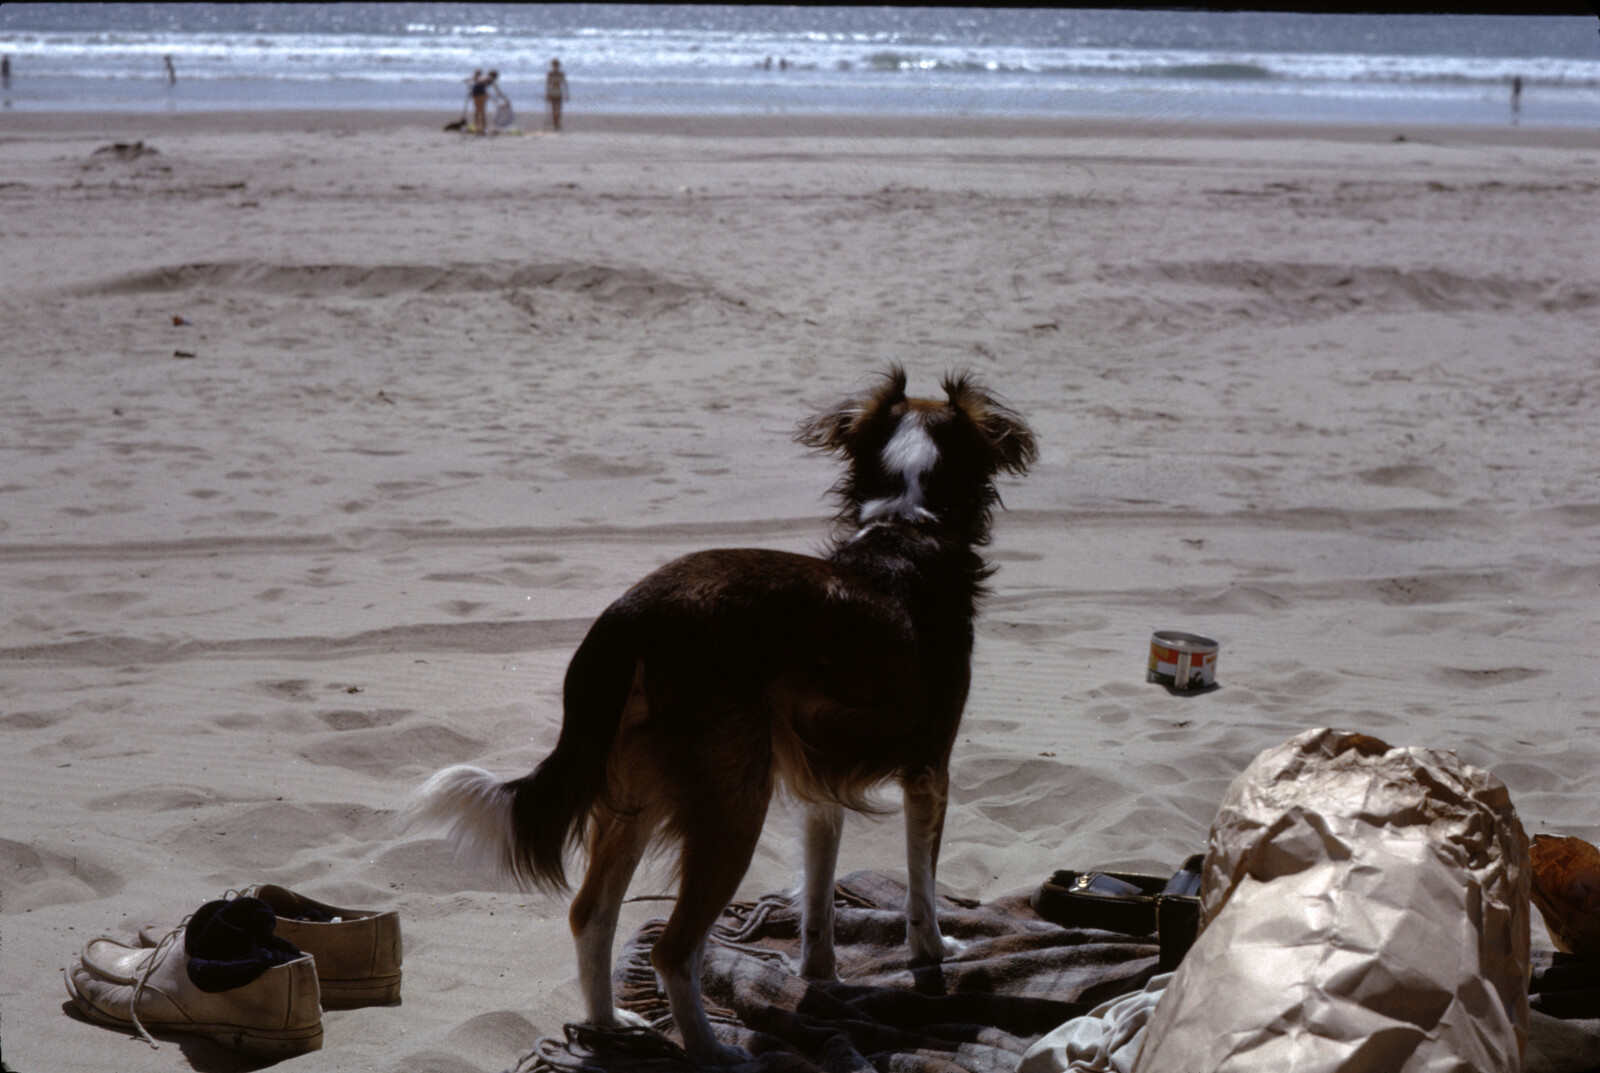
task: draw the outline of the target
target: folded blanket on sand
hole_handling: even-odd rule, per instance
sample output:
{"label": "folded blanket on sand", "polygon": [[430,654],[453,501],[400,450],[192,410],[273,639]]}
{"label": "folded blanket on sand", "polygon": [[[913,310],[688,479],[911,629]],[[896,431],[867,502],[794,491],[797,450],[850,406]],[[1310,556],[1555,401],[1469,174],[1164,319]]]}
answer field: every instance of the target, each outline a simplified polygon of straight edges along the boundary
{"label": "folded blanket on sand", "polygon": [[[810,982],[799,977],[799,908],[786,893],[728,906],[713,931],[701,976],[709,1013],[721,1039],[752,1051],[755,1062],[739,1068],[767,1073],[838,1073],[890,1068],[899,1073],[1010,1073],[1037,1037],[1114,996],[1141,988],[1157,969],[1157,944],[1090,929],[1067,929],[1040,919],[1022,895],[986,904],[940,898],[941,931],[965,944],[963,952],[938,967],[910,968],[902,911],[904,883],[873,873],[859,871],[837,882],[835,896],[839,982]],[[545,1040],[515,1067],[521,1073],[626,1070],[630,1073],[680,1073],[695,1068],[673,1044],[652,1033],[568,1026],[565,1040]],[[614,981],[619,1004],[666,1032],[671,1028],[669,1009],[647,958],[664,921],[651,921],[624,947]]]}

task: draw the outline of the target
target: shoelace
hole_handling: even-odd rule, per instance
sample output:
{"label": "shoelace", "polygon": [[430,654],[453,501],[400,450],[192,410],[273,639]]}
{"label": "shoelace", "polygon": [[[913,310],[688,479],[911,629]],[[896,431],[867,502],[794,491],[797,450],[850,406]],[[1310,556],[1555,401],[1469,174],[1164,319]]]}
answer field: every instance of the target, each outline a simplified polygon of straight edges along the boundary
{"label": "shoelace", "polygon": [[[139,1001],[149,978],[170,952],[175,940],[180,944],[194,913],[190,913],[181,920],[178,925],[164,935],[153,949],[137,979],[130,1001],[130,1017],[137,1036],[145,1041],[154,1049],[159,1049],[159,1045],[141,1023],[137,1010]],[[223,895],[224,900],[244,896],[245,892],[229,888]]]}
{"label": "shoelace", "polygon": [[137,1007],[148,979],[169,952],[175,940],[180,942],[190,918],[186,917],[183,922],[163,936],[146,960],[135,984],[130,1002],[130,1012],[131,1020],[137,1036],[147,1042],[154,1049],[159,1049],[159,1045],[144,1027],[139,1018]]}

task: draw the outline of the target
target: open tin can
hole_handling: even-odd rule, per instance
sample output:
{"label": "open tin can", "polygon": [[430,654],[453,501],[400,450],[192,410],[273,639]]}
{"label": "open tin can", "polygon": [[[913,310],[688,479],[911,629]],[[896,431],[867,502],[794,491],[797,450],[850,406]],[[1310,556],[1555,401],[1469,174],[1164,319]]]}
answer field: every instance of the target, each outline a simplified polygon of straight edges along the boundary
{"label": "open tin can", "polygon": [[1209,638],[1184,632],[1162,630],[1152,635],[1147,677],[1148,682],[1160,684],[1179,692],[1199,692],[1215,687],[1215,666],[1220,644]]}

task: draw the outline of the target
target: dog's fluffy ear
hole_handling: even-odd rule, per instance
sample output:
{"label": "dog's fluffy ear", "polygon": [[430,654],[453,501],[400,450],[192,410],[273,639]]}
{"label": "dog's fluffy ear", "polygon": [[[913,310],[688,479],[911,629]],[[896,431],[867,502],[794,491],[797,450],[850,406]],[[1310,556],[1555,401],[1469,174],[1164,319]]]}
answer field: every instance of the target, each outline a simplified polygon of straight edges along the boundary
{"label": "dog's fluffy ear", "polygon": [[887,408],[905,400],[907,378],[904,368],[895,363],[883,373],[883,382],[873,390],[845,400],[803,422],[796,431],[796,439],[805,446],[816,449],[847,453],[857,437],[870,423],[873,417]]}
{"label": "dog's fluffy ear", "polygon": [[986,390],[968,373],[952,374],[944,378],[942,385],[951,406],[966,416],[991,450],[991,472],[1002,472],[1021,475],[1037,460],[1037,449],[1033,434],[1019,414]]}

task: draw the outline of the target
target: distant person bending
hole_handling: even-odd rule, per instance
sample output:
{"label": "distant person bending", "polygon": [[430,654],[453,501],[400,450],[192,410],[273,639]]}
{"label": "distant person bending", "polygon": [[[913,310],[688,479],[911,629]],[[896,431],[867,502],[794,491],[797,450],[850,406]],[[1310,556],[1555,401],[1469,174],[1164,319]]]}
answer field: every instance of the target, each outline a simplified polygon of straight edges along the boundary
{"label": "distant person bending", "polygon": [[552,59],[546,79],[546,89],[545,94],[550,110],[553,129],[557,131],[561,129],[562,104],[569,96],[567,80],[562,70],[558,59]]}
{"label": "distant person bending", "polygon": [[494,102],[495,108],[491,133],[499,133],[510,130],[515,124],[514,109],[509,99],[501,89],[498,82],[498,72],[492,69],[487,76],[488,91]]}

